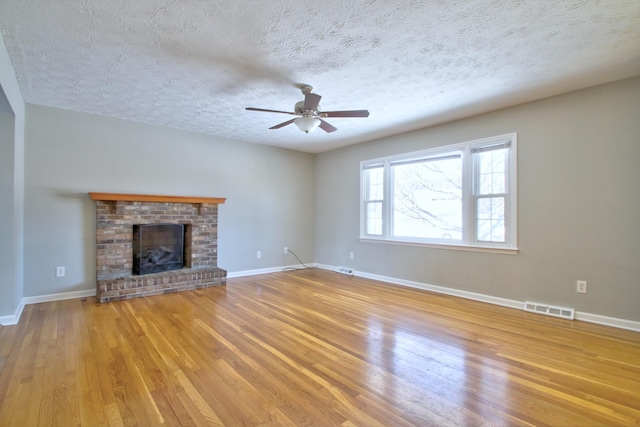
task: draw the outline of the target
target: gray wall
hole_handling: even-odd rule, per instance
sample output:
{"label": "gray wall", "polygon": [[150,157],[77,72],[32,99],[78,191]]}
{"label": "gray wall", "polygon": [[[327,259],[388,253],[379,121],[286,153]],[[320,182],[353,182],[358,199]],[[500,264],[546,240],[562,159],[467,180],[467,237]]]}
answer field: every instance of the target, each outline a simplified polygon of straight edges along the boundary
{"label": "gray wall", "polygon": [[[88,192],[102,192],[225,197],[228,201],[219,207],[219,234],[218,265],[231,273],[297,264],[292,255],[283,255],[283,246],[289,246],[304,262],[313,262],[314,256],[314,157],[310,154],[253,144],[232,141],[165,128],[39,106],[27,105],[25,213],[25,297],[73,291],[95,289],[95,203],[89,199]],[[55,266],[66,266],[66,278],[55,278]],[[262,251],[262,259],[255,258],[257,250]]]}
{"label": "gray wall", "polygon": [[0,323],[15,322],[23,295],[23,208],[24,186],[24,149],[25,105],[2,37],[0,34],[0,319]]}
{"label": "gray wall", "polygon": [[[580,311],[631,320],[640,320],[640,78],[630,79],[546,99],[450,123],[317,155],[316,164],[317,219],[316,228],[316,261],[321,264],[347,266],[363,272],[521,301],[527,300],[576,308]],[[508,133],[518,132],[518,238],[520,251],[518,255],[491,254],[364,242],[359,242],[359,161],[368,159]],[[588,294],[576,294],[576,280],[588,280]],[[354,251],[354,261],[348,258],[349,251]]]}
{"label": "gray wall", "polygon": [[0,316],[13,314],[18,304],[16,297],[14,242],[13,236],[14,224],[13,214],[14,210],[13,196],[14,192],[14,114],[0,113],[0,292],[3,297],[0,300]]}

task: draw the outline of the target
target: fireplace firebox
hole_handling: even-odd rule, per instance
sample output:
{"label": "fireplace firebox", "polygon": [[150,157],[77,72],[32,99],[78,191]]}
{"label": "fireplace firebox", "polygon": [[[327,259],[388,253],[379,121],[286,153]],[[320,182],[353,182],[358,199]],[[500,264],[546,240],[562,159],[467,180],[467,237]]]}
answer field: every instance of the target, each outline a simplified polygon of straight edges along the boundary
{"label": "fireplace firebox", "polygon": [[140,225],[133,225],[133,240],[132,244],[133,254],[133,274],[138,275],[142,275],[180,269],[184,268],[184,225],[180,224],[144,224]]}

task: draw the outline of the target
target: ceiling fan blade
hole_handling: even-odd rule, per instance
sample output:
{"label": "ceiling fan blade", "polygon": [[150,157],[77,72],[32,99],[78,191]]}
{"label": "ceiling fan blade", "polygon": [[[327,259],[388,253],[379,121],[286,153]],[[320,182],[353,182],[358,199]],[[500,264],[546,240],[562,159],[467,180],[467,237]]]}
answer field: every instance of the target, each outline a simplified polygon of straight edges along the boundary
{"label": "ceiling fan blade", "polygon": [[294,115],[298,115],[298,114],[294,112],[290,112],[277,110],[265,109],[250,107],[246,107],[246,110],[253,111],[266,112],[270,112],[287,114]]}
{"label": "ceiling fan blade", "polygon": [[317,110],[321,97],[322,96],[312,93],[306,93],[305,95],[304,108],[306,110]]}
{"label": "ceiling fan blade", "polygon": [[319,126],[322,129],[326,132],[330,133],[335,131],[338,129],[336,128],[327,122],[321,119],[320,120],[321,122]]}
{"label": "ceiling fan blade", "polygon": [[349,111],[324,111],[320,113],[321,118],[322,117],[369,117],[369,110],[351,110]]}
{"label": "ceiling fan blade", "polygon": [[293,119],[289,120],[271,127],[268,129],[278,129],[282,127],[286,126],[294,122],[295,120],[296,119]]}

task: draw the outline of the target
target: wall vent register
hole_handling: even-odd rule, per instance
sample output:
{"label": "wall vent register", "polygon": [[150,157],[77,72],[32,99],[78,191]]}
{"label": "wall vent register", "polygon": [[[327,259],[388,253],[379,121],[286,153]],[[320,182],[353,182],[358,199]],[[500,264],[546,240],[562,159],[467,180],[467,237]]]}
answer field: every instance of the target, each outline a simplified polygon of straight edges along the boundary
{"label": "wall vent register", "polygon": [[528,301],[524,303],[524,310],[527,311],[550,316],[574,320],[574,308],[559,307],[533,302]]}

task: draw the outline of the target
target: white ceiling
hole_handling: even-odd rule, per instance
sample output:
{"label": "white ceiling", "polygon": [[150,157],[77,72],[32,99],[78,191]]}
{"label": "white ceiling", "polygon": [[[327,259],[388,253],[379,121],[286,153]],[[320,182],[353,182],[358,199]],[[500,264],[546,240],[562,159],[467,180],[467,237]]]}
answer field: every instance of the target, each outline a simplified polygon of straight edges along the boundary
{"label": "white ceiling", "polygon": [[[532,0],[528,1],[450,0],[128,0],[0,0],[0,27],[26,102],[177,128],[206,134],[312,152],[319,152],[623,78],[640,75],[640,0]],[[269,127],[292,118],[283,114],[244,111],[246,106],[292,111],[295,103],[303,99],[300,84],[313,85],[324,110],[369,109],[371,117],[326,119],[339,130],[331,134],[319,130],[306,136],[293,125],[270,131]]]}

